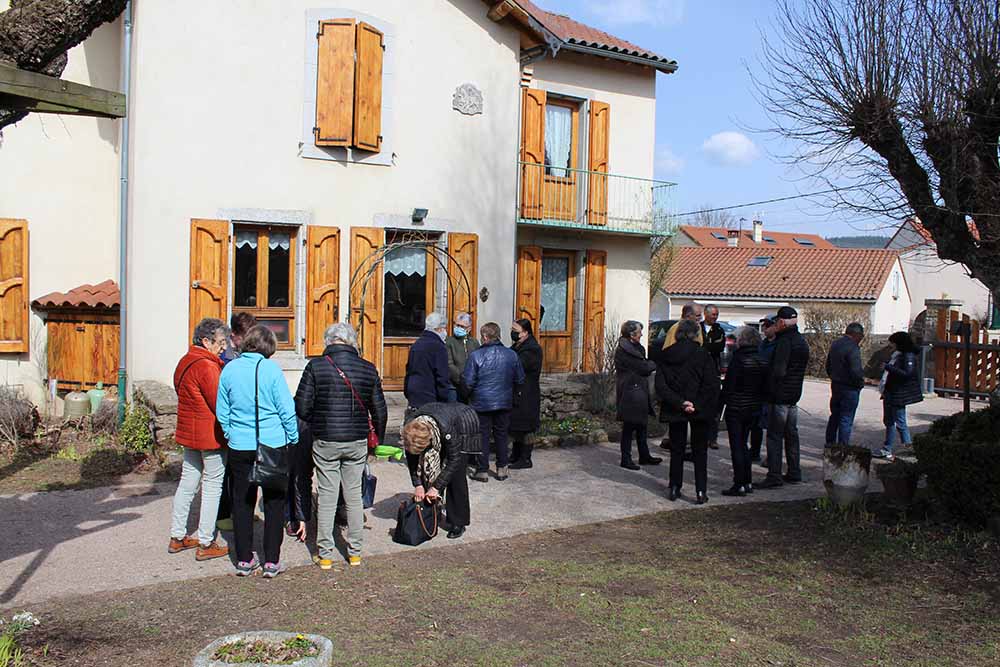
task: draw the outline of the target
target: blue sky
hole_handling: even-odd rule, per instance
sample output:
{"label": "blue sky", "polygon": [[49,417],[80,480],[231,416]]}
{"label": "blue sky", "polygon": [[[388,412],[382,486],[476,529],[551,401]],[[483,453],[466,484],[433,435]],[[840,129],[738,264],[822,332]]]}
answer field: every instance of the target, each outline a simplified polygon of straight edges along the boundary
{"label": "blue sky", "polygon": [[[807,178],[798,168],[782,163],[771,155],[784,153],[782,143],[771,135],[753,131],[770,124],[755,98],[747,67],[759,72],[760,30],[768,30],[777,9],[773,1],[665,0],[534,0],[541,8],[564,14],[678,61],[679,69],[675,74],[657,76],[656,178],[677,182],[675,202],[677,212],[696,210],[706,205],[723,206],[824,190],[826,185]],[[807,231],[825,235],[858,234],[885,224],[864,219],[855,214],[833,214],[817,202],[801,199],[793,201],[738,209],[731,212],[750,221],[759,212],[766,227],[780,231]]]}

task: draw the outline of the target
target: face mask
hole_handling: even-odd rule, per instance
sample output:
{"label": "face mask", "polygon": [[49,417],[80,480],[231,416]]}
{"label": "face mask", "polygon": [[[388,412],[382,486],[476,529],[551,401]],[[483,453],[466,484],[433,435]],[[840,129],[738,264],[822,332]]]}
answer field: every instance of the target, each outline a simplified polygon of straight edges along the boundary
{"label": "face mask", "polygon": [[510,334],[511,336],[511,340],[515,343],[519,341],[521,337],[521,333],[516,331],[512,330]]}
{"label": "face mask", "polygon": [[453,327],[453,333],[455,337],[459,338],[463,338],[468,334],[467,330],[463,327],[457,325]]}

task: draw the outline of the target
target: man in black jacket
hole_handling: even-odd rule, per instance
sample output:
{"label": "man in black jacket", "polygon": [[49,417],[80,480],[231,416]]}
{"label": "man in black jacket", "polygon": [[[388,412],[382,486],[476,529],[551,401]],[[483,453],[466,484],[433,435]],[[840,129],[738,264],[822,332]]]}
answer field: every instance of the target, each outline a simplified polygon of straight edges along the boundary
{"label": "man in black jacket", "polygon": [[853,322],[847,326],[844,335],[832,344],[826,362],[826,372],[831,381],[830,415],[826,430],[826,444],[849,445],[853,428],[853,423],[864,384],[864,376],[860,348],[860,344],[864,336],[864,328],[859,322]]}
{"label": "man in black jacket", "polygon": [[[809,359],[809,346],[797,328],[797,310],[785,305],[777,311],[775,347],[768,381],[769,419],[766,442],[768,473],[764,480],[755,484],[756,488],[766,489],[780,487],[785,482],[796,484],[802,481],[800,462],[800,445],[797,424],[798,411],[797,404],[801,397],[804,379]],[[787,464],[787,472],[782,476],[782,444]]]}
{"label": "man in black jacket", "polygon": [[447,331],[447,319],[437,312],[432,312],[425,319],[425,332],[414,342],[409,351],[404,382],[404,394],[407,399],[409,408],[416,410],[428,402],[448,402],[450,385],[448,362],[448,354],[445,342]]}
{"label": "man in black jacket", "polygon": [[380,378],[374,365],[360,357],[357,350],[357,335],[349,323],[337,323],[328,328],[325,334],[326,348],[322,357],[312,359],[306,366],[295,395],[296,414],[309,424],[313,438],[312,452],[318,484],[317,533],[318,557],[314,560],[323,569],[331,569],[337,550],[334,544],[334,522],[340,491],[343,486],[348,526],[347,540],[350,565],[360,564],[364,519],[361,490],[363,466],[366,460],[369,423],[373,426],[380,442],[384,437],[387,420],[387,410]]}
{"label": "man in black jacket", "polygon": [[[713,304],[707,304],[704,308],[704,319],[702,323],[702,334],[703,346],[715,362],[717,369],[721,369],[721,356],[726,345],[726,336],[725,331],[718,322],[719,316],[719,308]],[[712,449],[718,449],[719,416],[708,424],[708,446]]]}

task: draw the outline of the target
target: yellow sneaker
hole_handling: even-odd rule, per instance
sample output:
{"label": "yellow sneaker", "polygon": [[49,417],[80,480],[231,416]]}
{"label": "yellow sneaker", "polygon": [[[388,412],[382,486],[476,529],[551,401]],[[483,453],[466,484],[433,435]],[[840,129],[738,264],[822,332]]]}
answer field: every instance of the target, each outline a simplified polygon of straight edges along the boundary
{"label": "yellow sneaker", "polygon": [[319,555],[314,555],[312,558],[313,563],[317,565],[320,569],[325,570],[331,570],[334,564],[333,560],[321,558]]}
{"label": "yellow sneaker", "polygon": [[361,566],[361,556],[350,556],[348,560],[350,566]]}

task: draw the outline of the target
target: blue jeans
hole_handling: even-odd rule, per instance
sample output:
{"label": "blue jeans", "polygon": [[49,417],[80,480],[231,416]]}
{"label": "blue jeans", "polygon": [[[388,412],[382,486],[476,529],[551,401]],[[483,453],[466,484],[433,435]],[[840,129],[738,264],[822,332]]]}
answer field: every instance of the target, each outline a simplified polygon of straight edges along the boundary
{"label": "blue jeans", "polygon": [[830,415],[826,430],[826,444],[832,444],[849,445],[855,416],[859,403],[861,390],[834,384],[831,388]]}
{"label": "blue jeans", "polygon": [[896,433],[898,430],[900,440],[903,445],[908,445],[912,444],[912,437],[907,425],[906,416],[906,406],[897,406],[887,403],[883,403],[883,422],[886,428],[886,434],[884,448],[887,452],[892,452],[895,444],[895,439]]}

